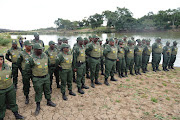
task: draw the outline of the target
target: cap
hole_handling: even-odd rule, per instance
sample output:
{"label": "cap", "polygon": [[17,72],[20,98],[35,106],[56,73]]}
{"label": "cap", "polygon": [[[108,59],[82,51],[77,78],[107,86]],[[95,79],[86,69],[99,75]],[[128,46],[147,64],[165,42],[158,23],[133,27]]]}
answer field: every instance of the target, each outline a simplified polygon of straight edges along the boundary
{"label": "cap", "polygon": [[30,40],[27,40],[23,43],[25,44],[23,45],[32,46],[32,42]]}
{"label": "cap", "polygon": [[82,37],[79,37],[75,40],[80,41],[84,41]]}
{"label": "cap", "polygon": [[34,37],[38,37],[39,35],[39,33],[34,33]]}
{"label": "cap", "polygon": [[16,40],[12,40],[12,44],[17,44],[17,41]]}
{"label": "cap", "polygon": [[49,41],[49,45],[52,45],[56,43],[53,41]]}
{"label": "cap", "polygon": [[33,47],[33,49],[43,49],[42,45],[38,43],[35,43]]}

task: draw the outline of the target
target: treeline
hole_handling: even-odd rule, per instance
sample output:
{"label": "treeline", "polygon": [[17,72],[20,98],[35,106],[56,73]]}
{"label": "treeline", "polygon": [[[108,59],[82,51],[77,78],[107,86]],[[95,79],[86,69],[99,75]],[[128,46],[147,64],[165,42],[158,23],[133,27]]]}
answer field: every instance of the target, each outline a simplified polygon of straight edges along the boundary
{"label": "treeline", "polygon": [[107,22],[107,28],[114,28],[117,32],[122,31],[146,31],[161,30],[176,29],[180,27],[180,8],[174,9],[169,9],[164,11],[162,10],[158,11],[157,15],[152,12],[150,12],[142,17],[137,19],[133,17],[133,14],[129,9],[125,8],[120,8],[118,6],[116,11],[111,11],[107,10],[102,12],[101,14],[97,14],[97,13],[81,20],[82,21],[72,21],[59,18],[53,22],[57,27],[57,29],[59,29],[74,30],[79,29],[92,27],[90,28],[94,29],[102,26],[104,22]]}

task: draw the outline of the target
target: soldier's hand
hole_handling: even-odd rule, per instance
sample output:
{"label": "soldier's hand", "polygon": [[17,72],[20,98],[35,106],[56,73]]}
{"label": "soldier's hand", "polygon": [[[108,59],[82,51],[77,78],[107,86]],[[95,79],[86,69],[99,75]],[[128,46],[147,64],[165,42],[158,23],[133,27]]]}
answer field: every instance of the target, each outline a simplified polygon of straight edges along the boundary
{"label": "soldier's hand", "polygon": [[77,72],[77,69],[74,69],[74,72]]}

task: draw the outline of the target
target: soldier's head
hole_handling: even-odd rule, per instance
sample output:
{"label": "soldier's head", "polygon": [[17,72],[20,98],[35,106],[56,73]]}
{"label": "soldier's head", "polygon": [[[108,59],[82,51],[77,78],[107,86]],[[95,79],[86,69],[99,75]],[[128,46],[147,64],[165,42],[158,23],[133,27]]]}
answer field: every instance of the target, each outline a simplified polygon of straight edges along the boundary
{"label": "soldier's head", "polygon": [[62,45],[60,44],[62,44],[62,39],[60,38],[58,38],[58,44]]}
{"label": "soldier's head", "polygon": [[84,43],[84,39],[82,37],[78,37],[77,40],[77,42],[81,47]]}
{"label": "soldier's head", "polygon": [[55,42],[54,41],[50,41],[49,44],[50,48],[53,49],[55,48]]}
{"label": "soldier's head", "polygon": [[84,40],[84,45],[88,44],[89,43],[89,39],[85,37]]}
{"label": "soldier's head", "polygon": [[64,38],[63,37],[62,42],[68,44],[68,39],[66,38]]}
{"label": "soldier's head", "polygon": [[175,40],[173,43],[173,46],[177,46],[177,42]]}
{"label": "soldier's head", "polygon": [[156,39],[157,43],[160,43],[161,41],[161,37],[159,37]]}
{"label": "soldier's head", "polygon": [[170,42],[168,40],[166,43],[166,46],[169,46],[170,44]]}
{"label": "soldier's head", "polygon": [[132,38],[130,39],[134,41],[134,37],[130,37]]}
{"label": "soldier's head", "polygon": [[67,44],[65,43],[64,42],[61,46],[62,51],[66,53],[70,51],[69,50],[70,46]]}
{"label": "soldier's head", "polygon": [[128,40],[128,44],[129,46],[133,46],[134,42],[132,40]]}
{"label": "soldier's head", "polygon": [[35,33],[34,36],[35,40],[39,40],[39,33]]}
{"label": "soldier's head", "polygon": [[142,44],[146,44],[146,39],[142,39]]}
{"label": "soldier's head", "polygon": [[125,35],[124,34],[123,40],[126,41],[127,40],[127,36]]}
{"label": "soldier's head", "polygon": [[150,45],[150,41],[152,40],[149,39],[147,40],[146,41],[146,45]]}
{"label": "soldier's head", "polygon": [[92,40],[92,36],[89,36],[89,40],[91,43]]}
{"label": "soldier's head", "polygon": [[137,41],[139,47],[140,46],[142,45],[142,41],[139,39],[135,40]]}
{"label": "soldier's head", "polygon": [[119,45],[123,45],[124,41],[121,39],[119,39],[119,43],[118,41]]}
{"label": "soldier's head", "polygon": [[113,38],[110,38],[109,40],[109,44],[110,46],[114,46],[115,42]]}
{"label": "soldier's head", "polygon": [[12,40],[12,48],[17,49],[17,41],[16,40]]}
{"label": "soldier's head", "polygon": [[30,40],[27,40],[24,42],[25,48],[27,51],[31,51],[32,47],[32,44]]}
{"label": "soldier's head", "polygon": [[102,44],[102,40],[100,38],[98,41],[100,44],[101,46]]}
{"label": "soldier's head", "polygon": [[118,39],[116,38],[114,38],[116,44],[118,44]]}
{"label": "soldier's head", "polygon": [[1,66],[4,62],[4,56],[1,52],[0,54],[0,64]]}
{"label": "soldier's head", "polygon": [[41,44],[35,43],[33,47],[34,51],[37,56],[40,56],[42,54],[43,48]]}
{"label": "soldier's head", "polygon": [[93,42],[98,42],[99,38],[97,35],[93,35],[92,39],[93,37]]}

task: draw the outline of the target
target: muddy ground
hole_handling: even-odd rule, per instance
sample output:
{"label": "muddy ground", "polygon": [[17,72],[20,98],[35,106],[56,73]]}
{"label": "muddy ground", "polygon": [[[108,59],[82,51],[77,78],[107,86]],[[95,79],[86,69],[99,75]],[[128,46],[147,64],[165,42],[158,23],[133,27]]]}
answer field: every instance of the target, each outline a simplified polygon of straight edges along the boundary
{"label": "muddy ground", "polygon": [[[142,75],[134,76],[129,75],[129,77],[123,78],[118,78],[117,74],[115,77],[119,80],[116,82],[110,82],[110,86],[101,85],[96,87],[85,90],[85,94],[83,95],[78,94],[76,85],[73,82],[73,91],[78,95],[74,97],[67,94],[68,101],[62,100],[62,96],[59,89],[56,88],[55,79],[53,85],[52,101],[56,103],[57,107],[53,108],[46,105],[46,101],[44,95],[41,104],[41,110],[39,116],[34,116],[34,113],[36,106],[34,99],[35,97],[33,86],[31,81],[30,102],[28,105],[25,105],[25,98],[23,94],[22,87],[22,79],[20,75],[17,93],[17,103],[19,107],[19,113],[26,117],[26,120],[102,120],[142,120],[140,119],[149,120],[159,120],[163,119],[167,120],[172,119],[180,120],[180,68],[176,68],[176,70],[172,70],[168,72],[161,71],[159,72],[152,72],[152,71]],[[12,112],[9,110],[7,110],[5,120],[13,120],[15,119]],[[86,84],[90,87],[90,80],[86,78]],[[104,77],[100,75],[100,80],[103,84]]]}

